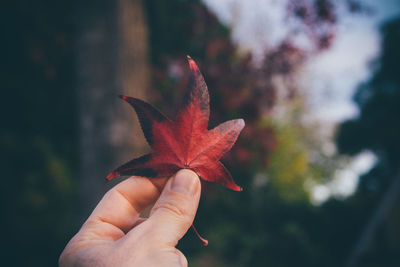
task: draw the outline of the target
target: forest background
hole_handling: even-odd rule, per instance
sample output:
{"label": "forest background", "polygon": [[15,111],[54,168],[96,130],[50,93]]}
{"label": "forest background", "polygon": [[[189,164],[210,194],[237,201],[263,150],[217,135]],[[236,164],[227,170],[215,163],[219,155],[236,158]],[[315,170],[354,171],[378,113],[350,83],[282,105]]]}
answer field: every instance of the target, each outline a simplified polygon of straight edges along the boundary
{"label": "forest background", "polygon": [[[2,57],[0,82],[2,94],[0,140],[2,182],[1,191],[3,237],[0,254],[6,266],[54,266],[61,251],[105,192],[120,180],[106,183],[104,177],[117,165],[148,150],[134,112],[116,96],[121,93],[146,99],[172,117],[183,95],[189,74],[185,59],[187,54],[196,60],[209,87],[211,98],[211,126],[229,119],[241,117],[246,120],[246,126],[233,150],[223,159],[237,183],[245,189],[238,193],[205,182],[196,221],[197,228],[211,243],[204,248],[190,231],[179,244],[192,266],[400,266],[400,178],[399,174],[400,128],[400,75],[399,70],[400,18],[393,18],[381,25],[380,54],[370,60],[370,76],[358,84],[353,97],[358,109],[358,114],[338,124],[312,119],[313,112],[308,105],[309,94],[303,83],[305,66],[331,49],[336,40],[340,7],[352,16],[374,17],[374,10],[362,1],[348,0],[337,1],[323,0],[285,1],[284,22],[295,26],[275,45],[262,48],[257,54],[243,48],[231,38],[234,25],[224,24],[205,2],[192,0],[36,1],[7,1],[1,15],[2,35],[1,49]],[[323,201],[316,200],[315,189],[334,182],[337,170],[347,169],[354,157],[365,151],[374,155],[375,161],[358,180],[356,190],[346,197],[334,194]],[[260,31],[270,25],[254,25]]]}

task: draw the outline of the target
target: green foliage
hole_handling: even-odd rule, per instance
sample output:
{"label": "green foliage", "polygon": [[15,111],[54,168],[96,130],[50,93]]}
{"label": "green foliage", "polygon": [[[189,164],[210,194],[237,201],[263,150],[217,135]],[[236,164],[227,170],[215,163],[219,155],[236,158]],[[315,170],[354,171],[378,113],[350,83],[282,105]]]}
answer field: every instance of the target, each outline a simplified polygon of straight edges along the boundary
{"label": "green foliage", "polygon": [[307,197],[305,189],[305,181],[310,178],[310,166],[307,155],[307,150],[301,142],[301,132],[299,128],[291,124],[283,125],[279,125],[278,124],[274,127],[277,138],[277,147],[270,156],[267,172],[270,179],[270,184],[280,197],[280,198],[290,202],[304,201]]}

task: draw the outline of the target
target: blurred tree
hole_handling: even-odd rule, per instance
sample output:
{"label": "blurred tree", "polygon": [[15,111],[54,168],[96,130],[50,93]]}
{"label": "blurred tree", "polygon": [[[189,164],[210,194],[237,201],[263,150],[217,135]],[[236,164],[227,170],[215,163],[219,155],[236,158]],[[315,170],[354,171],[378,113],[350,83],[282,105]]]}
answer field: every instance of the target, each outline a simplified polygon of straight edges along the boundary
{"label": "blurred tree", "polygon": [[[129,132],[134,114],[117,96],[118,92],[143,97],[148,82],[147,49],[147,28],[140,1],[119,1],[118,5],[109,1],[84,2],[70,1],[60,1],[54,2],[45,0],[33,2],[23,0],[7,2],[1,10],[1,23],[5,40],[0,44],[3,61],[0,72],[2,93],[0,143],[1,169],[4,178],[9,177],[7,184],[1,187],[1,200],[3,209],[1,227],[5,231],[1,248],[2,264],[9,266],[54,266],[65,244],[79,226],[76,214],[78,209],[78,198],[87,200],[81,202],[81,217],[86,216],[100,196],[99,191],[105,188],[103,181],[105,174],[121,162],[115,156],[132,158],[132,142],[136,142],[135,153],[139,153],[143,143],[134,139],[136,128]],[[81,182],[78,178],[78,166],[84,166],[84,171],[96,179],[92,186],[81,188]],[[78,135],[80,121],[86,128],[84,150],[79,150],[79,140],[83,131]],[[113,137],[108,130],[107,126],[113,129]],[[78,111],[84,115],[81,122]],[[80,164],[79,159],[85,160],[85,165]],[[95,143],[102,138],[105,143]],[[108,119],[103,121],[102,114]],[[107,162],[100,163],[105,157]]]}
{"label": "blurred tree", "polygon": [[7,1],[2,5],[0,17],[3,37],[0,50],[2,61],[0,75],[2,98],[1,110],[0,145],[0,161],[3,181],[0,190],[0,196],[2,211],[0,226],[2,230],[1,254],[1,266],[54,266],[65,243],[65,237],[71,235],[75,214],[77,150],[75,89],[74,60],[74,28],[72,18],[74,1],[63,2],[43,1],[23,1]]}
{"label": "blurred tree", "polygon": [[81,221],[85,219],[98,202],[108,188],[113,186],[115,182],[105,184],[105,176],[115,167],[133,157],[143,154],[146,148],[138,122],[130,107],[117,98],[120,93],[145,99],[148,87],[148,54],[147,25],[142,6],[142,0],[105,1],[88,1],[80,2],[78,6],[77,60],[80,131],[80,197]]}
{"label": "blurred tree", "polygon": [[[369,223],[366,227],[352,255],[349,259],[349,266],[354,266],[358,262],[360,266],[399,266],[400,258],[395,255],[400,255],[400,248],[399,244],[400,238],[398,231],[391,232],[387,224],[381,225],[388,213],[397,214],[394,208],[396,201],[399,202],[400,186],[399,166],[400,158],[398,151],[400,151],[400,142],[398,138],[400,134],[400,81],[399,64],[400,54],[398,48],[400,44],[400,20],[398,19],[386,25],[383,29],[383,40],[381,57],[374,64],[375,72],[371,79],[359,87],[354,99],[360,108],[360,115],[355,119],[346,122],[341,125],[338,135],[338,142],[341,152],[353,155],[364,150],[371,150],[378,156],[378,163],[370,172],[361,178],[357,196],[366,200],[361,204],[366,209],[364,217],[371,216]],[[371,207],[376,207],[376,212],[372,213]],[[392,220],[396,220],[396,216],[391,216]],[[379,249],[384,246],[386,250]],[[392,235],[397,233],[396,238]],[[393,239],[398,241],[393,243]],[[382,202],[378,205],[381,198]]]}

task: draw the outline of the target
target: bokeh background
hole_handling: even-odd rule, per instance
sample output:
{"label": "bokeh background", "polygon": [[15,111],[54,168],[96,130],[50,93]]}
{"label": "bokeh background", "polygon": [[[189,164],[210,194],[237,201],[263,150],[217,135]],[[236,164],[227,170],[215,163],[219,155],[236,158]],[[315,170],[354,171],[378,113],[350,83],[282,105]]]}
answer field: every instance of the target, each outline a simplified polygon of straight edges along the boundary
{"label": "bokeh background", "polygon": [[180,102],[188,79],[187,54],[195,59],[205,77],[211,96],[211,126],[232,118],[245,118],[246,126],[233,150],[223,160],[238,184],[244,187],[244,192],[233,192],[214,184],[204,184],[202,197],[195,223],[198,229],[211,243],[205,248],[190,230],[178,246],[188,257],[190,266],[361,266],[365,267],[400,266],[400,68],[400,5],[398,1],[318,0],[253,0],[249,1],[229,0],[136,0],[40,1],[17,0],[3,2],[1,10],[1,111],[0,146],[2,182],[1,191],[1,261],[3,266],[55,266],[60,253],[107,189],[122,179],[106,183],[104,177],[116,166],[149,150],[133,111],[116,96],[121,93],[145,99],[173,117]]}

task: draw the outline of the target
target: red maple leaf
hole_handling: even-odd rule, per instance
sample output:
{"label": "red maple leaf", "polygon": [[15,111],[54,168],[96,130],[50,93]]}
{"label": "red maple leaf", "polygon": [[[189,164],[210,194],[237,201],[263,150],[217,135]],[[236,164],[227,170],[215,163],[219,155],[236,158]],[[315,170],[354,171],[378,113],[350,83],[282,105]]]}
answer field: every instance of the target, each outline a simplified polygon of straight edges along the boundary
{"label": "red maple leaf", "polygon": [[153,106],[139,99],[122,95],[120,97],[131,105],[135,110],[137,114],[146,139],[154,152],[132,160],[122,165],[113,171],[107,176],[108,181],[120,175],[133,175],[153,178],[170,177],[181,169],[189,169],[195,171],[204,181],[215,182],[235,191],[239,191],[243,189],[235,184],[230,173],[219,160],[232,147],[245,124],[243,119],[236,119],[225,122],[210,130],[207,129],[209,117],[209,95],[205,81],[195,62],[188,55],[188,60],[191,72],[187,91],[184,98],[184,102],[173,122]]}
{"label": "red maple leaf", "polygon": [[[210,130],[207,129],[209,117],[209,96],[207,87],[203,77],[194,61],[188,56],[191,73],[188,88],[184,98],[184,102],[173,122],[153,106],[139,99],[122,95],[120,97],[131,105],[137,113],[146,140],[152,148],[154,152],[132,160],[122,165],[110,173],[106,178],[110,180],[120,175],[133,175],[151,178],[163,178],[172,176],[180,169],[189,169],[194,171],[204,180],[218,183],[232,190],[241,192],[242,188],[235,184],[230,173],[219,160],[232,147],[245,124],[243,119],[230,120]],[[201,237],[193,225],[193,230],[202,242],[206,246],[209,242]]]}

